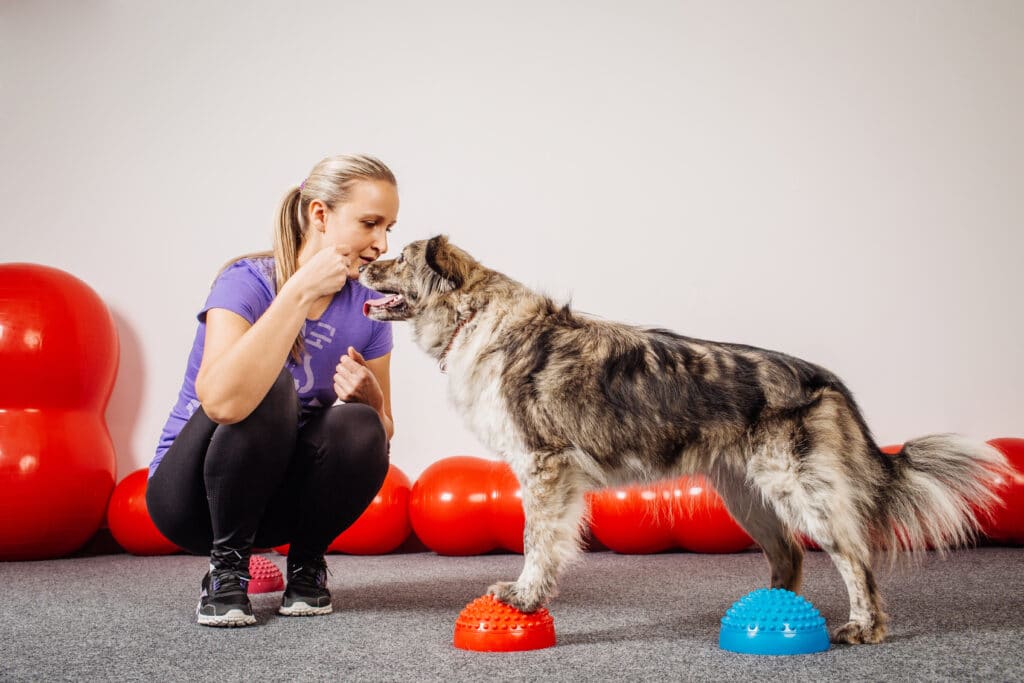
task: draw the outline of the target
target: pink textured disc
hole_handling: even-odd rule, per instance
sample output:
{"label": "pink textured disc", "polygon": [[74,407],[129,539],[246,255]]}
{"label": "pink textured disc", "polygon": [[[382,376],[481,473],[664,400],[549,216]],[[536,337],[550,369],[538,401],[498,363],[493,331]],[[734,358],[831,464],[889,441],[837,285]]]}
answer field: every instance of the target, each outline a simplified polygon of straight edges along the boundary
{"label": "pink textured disc", "polygon": [[251,577],[247,592],[251,594],[279,591],[284,589],[284,581],[282,573],[276,565],[266,558],[260,555],[251,555],[249,565],[249,570]]}

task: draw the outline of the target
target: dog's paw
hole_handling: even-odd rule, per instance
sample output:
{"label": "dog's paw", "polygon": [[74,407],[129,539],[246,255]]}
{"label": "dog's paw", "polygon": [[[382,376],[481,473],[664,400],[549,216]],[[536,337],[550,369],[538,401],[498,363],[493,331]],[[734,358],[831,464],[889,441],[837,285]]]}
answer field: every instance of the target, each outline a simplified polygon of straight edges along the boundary
{"label": "dog's paw", "polygon": [[852,621],[850,621],[834,631],[831,637],[832,643],[861,644],[876,644],[881,642],[885,639],[886,631],[884,625],[867,625]]}
{"label": "dog's paw", "polygon": [[487,592],[492,595],[500,601],[517,609],[523,612],[534,612],[542,606],[543,600],[536,596],[531,595],[527,592],[521,590],[517,582],[498,582],[489,587]]}

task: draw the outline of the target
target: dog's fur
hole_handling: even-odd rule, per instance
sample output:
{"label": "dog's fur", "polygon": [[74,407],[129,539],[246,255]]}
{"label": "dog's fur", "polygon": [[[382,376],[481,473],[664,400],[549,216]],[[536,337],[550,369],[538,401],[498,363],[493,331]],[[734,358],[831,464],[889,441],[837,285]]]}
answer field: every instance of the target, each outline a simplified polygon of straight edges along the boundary
{"label": "dog's fur", "polygon": [[930,436],[907,442],[900,453],[888,456],[879,450],[848,388],[830,371],[791,356],[747,346],[692,339],[661,329],[645,329],[593,319],[559,306],[504,275],[485,267],[440,236],[406,245],[398,259],[366,265],[359,281],[380,293],[401,295],[369,304],[363,312],[378,320],[410,320],[418,346],[447,366],[450,398],[478,438],[508,461],[521,483],[526,518],[524,567],[517,581],[496,583],[489,589],[497,598],[524,611],[534,611],[555,594],[558,574],[577,553],[585,489],[692,473],[707,474],[731,513],[765,552],[771,568],[771,586],[799,591],[803,550],[795,532],[804,533],[830,555],[847,587],[851,608],[849,621],[832,633],[836,642],[878,643],[886,636],[886,617],[872,571],[872,552],[939,548],[967,543],[974,536],[978,512],[999,502],[992,486],[1008,472],[1005,458],[993,448],[952,435]]}

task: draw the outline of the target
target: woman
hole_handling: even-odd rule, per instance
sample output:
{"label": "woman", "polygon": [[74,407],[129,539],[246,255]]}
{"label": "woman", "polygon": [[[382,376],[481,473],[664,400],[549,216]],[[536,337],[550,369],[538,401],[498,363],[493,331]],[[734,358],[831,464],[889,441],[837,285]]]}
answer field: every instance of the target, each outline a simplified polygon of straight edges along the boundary
{"label": "woman", "polygon": [[387,252],[387,236],[396,220],[399,204],[395,176],[382,162],[368,156],[335,156],[320,161],[302,184],[284,196],[277,221],[273,251],[237,259],[221,270],[198,317],[199,323],[179,397],[165,426],[150,471],[146,504],[159,531],[182,548],[211,557],[197,609],[197,623],[213,626],[241,626],[256,623],[247,595],[250,549],[289,543],[286,589],[279,612],[286,615],[317,615],[331,613],[324,554],[330,542],[362,514],[378,491],[387,473],[389,442],[394,430],[391,414],[389,367],[392,338],[390,326],[362,316],[363,302],[376,295],[357,282],[359,268]]}

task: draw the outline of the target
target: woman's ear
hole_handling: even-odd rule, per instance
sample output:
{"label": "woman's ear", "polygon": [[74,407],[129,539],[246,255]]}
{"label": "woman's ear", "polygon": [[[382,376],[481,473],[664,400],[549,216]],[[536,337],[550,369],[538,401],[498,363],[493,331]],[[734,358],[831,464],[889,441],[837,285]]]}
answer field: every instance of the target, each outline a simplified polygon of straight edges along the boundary
{"label": "woman's ear", "polygon": [[313,199],[308,206],[308,213],[307,217],[310,228],[314,229],[321,233],[325,232],[326,226],[326,208],[322,201]]}

